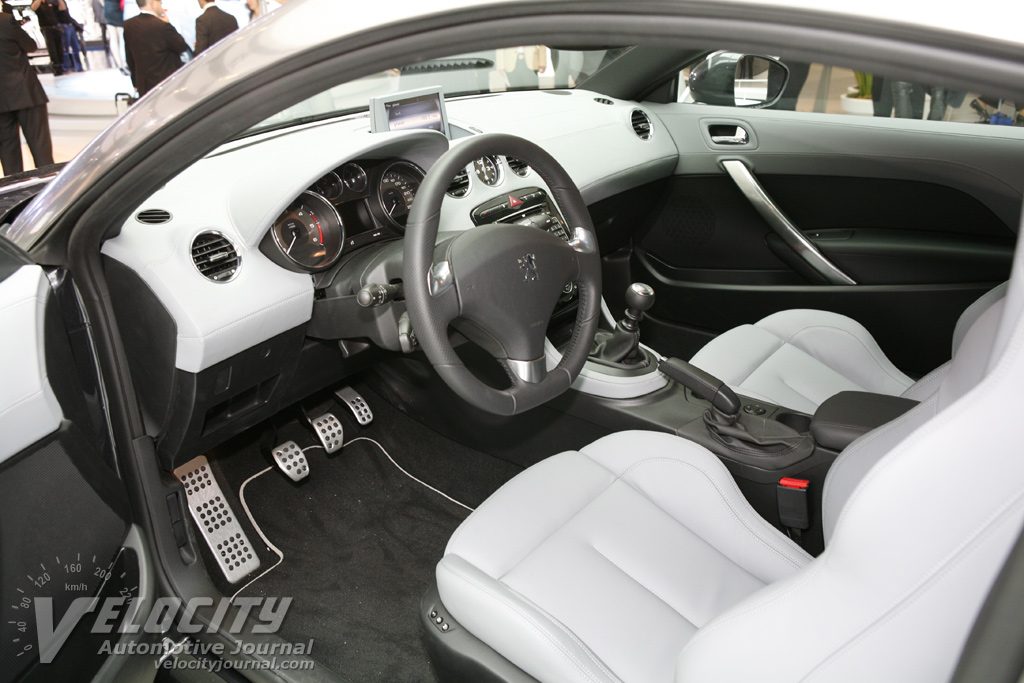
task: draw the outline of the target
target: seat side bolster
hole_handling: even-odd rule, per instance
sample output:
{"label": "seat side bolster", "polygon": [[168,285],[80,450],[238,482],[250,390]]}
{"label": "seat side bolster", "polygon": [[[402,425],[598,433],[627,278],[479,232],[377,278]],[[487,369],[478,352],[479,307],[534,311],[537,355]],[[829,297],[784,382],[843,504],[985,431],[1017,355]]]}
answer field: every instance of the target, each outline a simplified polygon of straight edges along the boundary
{"label": "seat side bolster", "polygon": [[860,323],[846,316],[826,311],[803,309],[793,309],[770,315],[755,325],[780,337],[784,342],[805,352],[868,391],[893,395],[899,395],[913,383],[912,379],[896,368],[886,356],[868,330]]}
{"label": "seat side bolster", "polygon": [[613,672],[565,626],[499,581],[494,579],[457,554],[447,554],[437,566],[436,575],[439,591],[446,607],[459,622],[479,639],[489,644],[510,661],[518,663],[529,674],[540,680],[566,680],[611,683],[620,681]]}

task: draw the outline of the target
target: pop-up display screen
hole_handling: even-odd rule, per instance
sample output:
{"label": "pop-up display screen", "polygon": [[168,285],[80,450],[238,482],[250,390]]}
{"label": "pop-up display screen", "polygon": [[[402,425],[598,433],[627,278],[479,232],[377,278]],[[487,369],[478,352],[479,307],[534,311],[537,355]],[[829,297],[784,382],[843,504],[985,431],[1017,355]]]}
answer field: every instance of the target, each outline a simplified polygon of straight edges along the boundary
{"label": "pop-up display screen", "polygon": [[447,120],[443,96],[440,88],[429,88],[412,91],[401,92],[371,99],[371,132],[379,132],[424,129],[435,130],[449,137]]}

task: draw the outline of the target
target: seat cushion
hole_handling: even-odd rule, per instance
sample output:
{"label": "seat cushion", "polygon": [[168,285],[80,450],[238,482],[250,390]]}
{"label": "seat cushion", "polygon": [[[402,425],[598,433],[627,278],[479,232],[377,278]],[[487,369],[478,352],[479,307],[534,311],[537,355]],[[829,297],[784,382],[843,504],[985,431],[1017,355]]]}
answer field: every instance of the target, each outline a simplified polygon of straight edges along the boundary
{"label": "seat cushion", "polygon": [[755,324],[737,327],[715,338],[697,353],[691,361],[696,366],[720,378],[740,394],[767,401],[806,413],[813,413],[824,400],[842,391],[864,391],[899,396],[913,384],[913,380],[900,371],[888,360],[866,328],[851,318],[826,311],[794,309],[772,314]]}
{"label": "seat cushion", "polygon": [[541,680],[671,682],[678,652],[698,628],[765,585],[789,576],[810,561],[810,556],[754,513],[721,462],[704,448],[673,435],[649,432],[623,432],[602,439],[580,451],[558,454],[521,473],[492,496],[459,527],[436,571],[440,596],[447,609],[468,630],[531,675]]}

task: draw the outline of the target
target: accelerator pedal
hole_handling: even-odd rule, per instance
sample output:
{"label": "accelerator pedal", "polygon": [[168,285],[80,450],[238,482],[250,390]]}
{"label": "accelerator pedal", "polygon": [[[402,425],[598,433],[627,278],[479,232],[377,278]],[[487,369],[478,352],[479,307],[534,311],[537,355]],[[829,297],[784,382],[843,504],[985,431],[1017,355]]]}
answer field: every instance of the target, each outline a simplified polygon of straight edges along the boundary
{"label": "accelerator pedal", "polygon": [[301,448],[293,441],[287,441],[273,448],[272,454],[275,461],[281,471],[294,481],[298,482],[309,475],[309,469],[308,462]]}
{"label": "accelerator pedal", "polygon": [[237,583],[260,566],[260,561],[241,526],[235,513],[227,501],[204,455],[200,455],[174,471],[174,475],[184,486],[189,510],[221,569],[230,583]]}
{"label": "accelerator pedal", "polygon": [[356,391],[350,387],[346,386],[337,390],[335,394],[353,413],[357,421],[361,426],[365,426],[373,422],[374,416],[372,411],[363,397]]}

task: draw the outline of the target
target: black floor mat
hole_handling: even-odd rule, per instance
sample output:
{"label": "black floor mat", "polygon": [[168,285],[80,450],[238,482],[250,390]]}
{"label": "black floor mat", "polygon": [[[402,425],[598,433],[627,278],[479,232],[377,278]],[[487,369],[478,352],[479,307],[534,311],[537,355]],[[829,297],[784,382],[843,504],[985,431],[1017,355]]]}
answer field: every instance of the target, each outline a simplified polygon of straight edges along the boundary
{"label": "black floor mat", "polygon": [[[251,481],[245,488],[245,501],[264,534],[285,554],[282,564],[242,592],[242,596],[294,597],[280,635],[287,641],[302,642],[314,638],[313,657],[348,681],[434,681],[418,624],[418,607],[450,536],[469,512],[408,478],[372,443],[358,440],[330,457],[319,448],[306,450],[312,475],[296,485],[275,469]],[[473,507],[521,469],[453,442],[399,412],[371,392],[363,392],[375,412],[375,420],[368,428],[359,428],[341,404],[334,412],[345,423],[346,441],[361,435],[379,441],[404,470]],[[233,453],[221,448],[212,462],[222,484],[236,493],[241,482],[270,464],[266,436],[250,435],[248,440],[235,440]],[[306,427],[296,422],[283,425],[275,438],[294,438],[303,448],[318,443]],[[260,552],[267,562],[260,571],[277,561],[273,554]],[[254,545],[263,546],[257,535],[250,535]]]}

